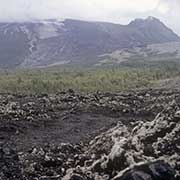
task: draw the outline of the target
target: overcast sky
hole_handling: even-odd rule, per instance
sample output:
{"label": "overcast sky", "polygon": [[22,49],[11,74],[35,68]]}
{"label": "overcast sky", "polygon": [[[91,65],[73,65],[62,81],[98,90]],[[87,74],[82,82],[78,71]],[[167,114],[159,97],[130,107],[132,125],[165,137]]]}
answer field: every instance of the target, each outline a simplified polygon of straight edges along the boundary
{"label": "overcast sky", "polygon": [[164,22],[177,33],[180,34],[180,0],[0,0],[0,21],[19,21],[43,19],[56,18],[60,19],[69,18],[85,20],[96,21],[105,21],[117,23],[126,24],[135,18],[144,18],[148,16],[154,16],[161,19]]}

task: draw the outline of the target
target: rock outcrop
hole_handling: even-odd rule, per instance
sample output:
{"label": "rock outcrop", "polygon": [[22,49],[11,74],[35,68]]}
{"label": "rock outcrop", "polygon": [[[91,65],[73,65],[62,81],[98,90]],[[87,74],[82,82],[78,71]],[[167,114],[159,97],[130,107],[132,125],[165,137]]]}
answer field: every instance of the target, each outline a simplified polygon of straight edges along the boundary
{"label": "rock outcrop", "polygon": [[[141,179],[145,180],[168,179],[172,179],[179,178],[180,159],[179,156],[180,155],[179,146],[180,123],[180,119],[179,106],[176,102],[171,102],[163,111],[159,113],[153,121],[148,122],[144,123],[140,122],[133,128],[129,129],[125,126],[121,124],[97,137],[92,141],[90,142],[88,150],[85,153],[93,159],[93,161],[91,165],[87,167],[86,164],[81,170],[86,174],[89,170],[93,175],[93,179],[98,180],[107,177],[107,179],[120,180],[129,180],[133,179],[137,180]],[[66,177],[65,180],[69,180]]]}

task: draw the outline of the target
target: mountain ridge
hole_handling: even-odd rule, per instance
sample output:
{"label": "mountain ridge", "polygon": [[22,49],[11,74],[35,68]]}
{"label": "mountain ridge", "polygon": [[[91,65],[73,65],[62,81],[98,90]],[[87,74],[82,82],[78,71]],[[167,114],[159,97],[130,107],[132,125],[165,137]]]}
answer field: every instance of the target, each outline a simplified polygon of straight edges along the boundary
{"label": "mountain ridge", "polygon": [[149,17],[145,19],[136,19],[128,24],[124,25],[102,22],[93,22],[71,19],[67,19],[63,21],[55,20],[55,19],[33,22],[23,22],[19,23],[15,22],[7,23],[0,23],[0,36],[1,40],[0,45],[0,67],[3,68],[45,67],[51,65],[74,64],[95,65],[99,60],[99,56],[108,53],[125,48],[141,47],[145,47],[146,45],[180,41],[180,37],[176,34],[159,20],[153,17]]}

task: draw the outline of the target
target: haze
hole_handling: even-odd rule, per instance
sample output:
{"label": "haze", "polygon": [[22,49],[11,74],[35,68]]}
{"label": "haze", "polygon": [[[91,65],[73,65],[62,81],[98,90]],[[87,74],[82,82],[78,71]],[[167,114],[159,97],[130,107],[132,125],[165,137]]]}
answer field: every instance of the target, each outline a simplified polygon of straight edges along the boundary
{"label": "haze", "polygon": [[171,28],[177,33],[180,34],[180,27],[179,23],[180,15],[180,1],[178,0],[123,0],[5,0],[0,0],[0,21],[29,21],[43,19],[49,19],[53,18],[62,19],[68,18],[85,20],[92,21],[104,21],[123,24],[127,24],[128,23],[135,18],[144,18],[148,16],[154,16],[158,18]]}

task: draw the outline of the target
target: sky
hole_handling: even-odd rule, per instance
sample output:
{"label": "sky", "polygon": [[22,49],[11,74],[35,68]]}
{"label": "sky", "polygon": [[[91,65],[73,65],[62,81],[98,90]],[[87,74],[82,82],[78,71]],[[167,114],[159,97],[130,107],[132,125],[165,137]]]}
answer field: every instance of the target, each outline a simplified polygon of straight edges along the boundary
{"label": "sky", "polygon": [[132,20],[136,18],[145,18],[149,16],[153,16],[158,18],[180,35],[180,0],[0,0],[0,21],[25,21],[43,19],[47,19],[56,18],[61,20],[67,18],[78,19],[82,20],[95,21],[103,21],[116,23],[123,24],[128,24]]}

